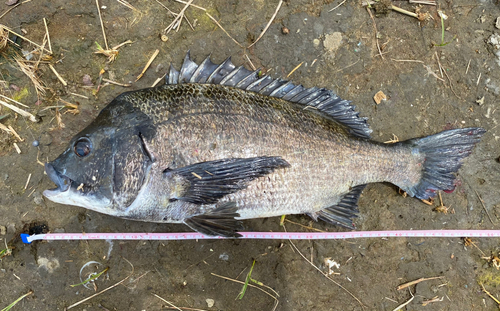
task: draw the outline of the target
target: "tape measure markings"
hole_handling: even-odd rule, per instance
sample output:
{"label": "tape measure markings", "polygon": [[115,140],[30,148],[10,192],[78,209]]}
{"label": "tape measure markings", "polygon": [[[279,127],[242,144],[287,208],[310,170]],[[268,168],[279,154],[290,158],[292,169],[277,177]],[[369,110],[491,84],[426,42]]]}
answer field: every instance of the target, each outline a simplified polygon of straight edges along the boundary
{"label": "tape measure markings", "polygon": [[[364,231],[342,232],[238,232],[243,236],[238,239],[292,239],[296,240],[343,239],[368,238],[399,237],[500,237],[500,230],[401,230],[399,231]],[[185,232],[183,233],[53,233],[32,235],[26,234],[21,234],[22,242],[29,244],[35,240],[187,240],[210,239],[226,239],[225,237],[213,236],[208,236],[195,232]]]}

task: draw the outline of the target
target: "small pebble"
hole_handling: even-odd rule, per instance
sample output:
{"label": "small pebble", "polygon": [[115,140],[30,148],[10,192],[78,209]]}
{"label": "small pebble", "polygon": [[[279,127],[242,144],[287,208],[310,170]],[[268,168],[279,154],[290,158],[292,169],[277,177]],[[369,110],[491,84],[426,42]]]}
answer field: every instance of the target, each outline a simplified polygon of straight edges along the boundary
{"label": "small pebble", "polygon": [[11,223],[7,225],[7,233],[10,234],[14,234],[16,230],[15,225],[14,223]]}
{"label": "small pebble", "polygon": [[38,140],[34,140],[32,143],[32,144],[34,147],[38,147],[39,145],[39,141]]}
{"label": "small pebble", "polygon": [[5,226],[0,226],[0,235],[5,235],[7,232],[7,230]]}
{"label": "small pebble", "polygon": [[33,200],[36,205],[41,205],[43,203],[43,199],[42,195],[38,192],[34,192],[33,196]]}
{"label": "small pebble", "polygon": [[207,305],[209,308],[213,307],[215,302],[213,299],[208,298],[207,300],[206,298]]}

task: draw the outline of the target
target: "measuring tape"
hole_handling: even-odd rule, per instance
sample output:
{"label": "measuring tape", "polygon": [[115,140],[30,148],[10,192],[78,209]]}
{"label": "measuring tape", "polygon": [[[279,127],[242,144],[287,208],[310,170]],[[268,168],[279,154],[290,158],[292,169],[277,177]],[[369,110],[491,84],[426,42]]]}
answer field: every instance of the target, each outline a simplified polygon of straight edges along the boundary
{"label": "measuring tape", "polygon": [[[500,237],[500,230],[404,230],[400,231],[363,231],[341,232],[241,232],[237,232],[243,236],[236,239],[273,239],[278,240],[282,239],[303,240],[353,239],[358,238],[408,237]],[[21,234],[21,238],[24,243],[29,244],[35,240],[188,240],[211,239],[226,239],[228,238],[217,236],[209,236],[194,232],[187,232],[183,233],[54,233],[30,235],[28,234]]]}

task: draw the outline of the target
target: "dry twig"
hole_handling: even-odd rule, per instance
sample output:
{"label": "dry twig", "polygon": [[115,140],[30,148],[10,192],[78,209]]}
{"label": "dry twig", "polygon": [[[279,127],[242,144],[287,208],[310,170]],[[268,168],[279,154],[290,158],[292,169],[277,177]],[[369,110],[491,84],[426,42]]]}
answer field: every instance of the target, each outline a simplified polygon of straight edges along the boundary
{"label": "dry twig", "polygon": [[440,71],[442,76],[443,71],[449,81],[450,88],[455,96],[459,99],[461,100],[461,96],[460,98],[456,93],[453,88],[452,82],[447,72],[442,66],[439,60],[439,55],[438,57],[437,50],[435,53],[436,59],[438,63]]}
{"label": "dry twig", "polygon": [[132,84],[125,83],[121,83],[114,81],[104,78],[102,80],[105,82],[112,84],[119,85],[117,86],[130,87],[131,85]]}
{"label": "dry twig", "polygon": [[4,101],[0,100],[0,104],[1,104],[12,110],[17,113],[23,116],[28,118],[30,121],[34,122],[38,122],[37,118],[32,114],[21,109],[15,106],[9,104]]}
{"label": "dry twig", "polygon": [[207,11],[206,14],[218,27],[222,29],[225,34],[234,42],[239,46],[243,48],[243,46],[230,35],[217,21],[214,17],[212,17]]}
{"label": "dry twig", "polygon": [[16,138],[19,142],[23,142],[25,140],[23,139],[22,139],[18,133],[14,130],[10,124],[8,127],[8,128],[10,131]]}
{"label": "dry twig", "polygon": [[100,21],[101,26],[104,40],[105,44],[106,50],[109,50],[109,46],[108,45],[106,36],[104,26],[102,19],[99,3],[99,0],[96,0],[96,4]]}
{"label": "dry twig", "polygon": [[431,66],[428,66],[424,64],[422,64],[423,66],[427,71],[427,76],[432,75],[437,79],[443,82],[445,82],[444,79],[443,79],[438,76],[437,75],[430,67]]}
{"label": "dry twig", "polygon": [[436,279],[441,279],[445,277],[443,276],[441,276],[439,277],[422,278],[412,281],[408,282],[398,286],[397,289],[398,290],[400,290],[408,287],[419,283],[425,281]]}
{"label": "dry twig", "polygon": [[471,240],[473,239],[466,237],[464,239],[464,246],[466,246],[466,247],[471,245],[475,247],[480,251],[483,256],[486,256],[484,252],[475,244],[477,243]]}
{"label": "dry twig", "polygon": [[142,13],[139,10],[126,1],[124,0],[117,0],[117,2],[125,6],[130,9],[139,13]]}
{"label": "dry twig", "polygon": [[411,292],[409,289],[409,291],[412,297],[409,300],[402,304],[396,307],[393,311],[398,311],[400,310],[411,302],[415,297]]}
{"label": "dry twig", "polygon": [[401,62],[413,62],[424,63],[423,61],[417,60],[411,60],[395,59],[391,59],[392,61]]}
{"label": "dry twig", "polygon": [[28,108],[30,107],[26,105],[21,103],[20,102],[8,97],[1,94],[0,93],[0,97],[1,97],[5,99],[13,102],[17,104],[26,108]]}
{"label": "dry twig", "polygon": [[180,0],[175,0],[175,1],[180,3],[187,4],[193,7],[204,11],[207,16],[226,34],[229,38],[239,46],[243,48],[243,46],[230,35],[218,22],[214,17],[209,14],[205,8],[187,2]]}
{"label": "dry twig", "polygon": [[369,7],[366,8],[373,22],[373,27],[374,27],[376,43],[380,57],[383,59],[385,59],[384,58],[382,54],[378,40],[378,32],[375,20],[371,11]]}
{"label": "dry twig", "polygon": [[390,8],[391,9],[400,13],[405,14],[412,17],[418,18],[418,15],[415,13],[405,10],[394,5],[391,5]]}
{"label": "dry twig", "polygon": [[244,55],[249,63],[251,68],[252,68],[255,72],[256,68],[250,59],[247,54],[244,54]]}
{"label": "dry twig", "polygon": [[168,304],[174,308],[174,309],[182,311],[183,310],[179,308],[175,306],[175,305],[168,301],[156,294],[152,294],[156,297]]}
{"label": "dry twig", "polygon": [[500,306],[500,301],[493,296],[490,292],[486,290],[483,284],[481,282],[480,286],[481,285],[483,292],[484,292],[491,298]]}
{"label": "dry twig", "polygon": [[[312,262],[304,256],[291,240],[289,238],[289,241],[293,249],[298,252],[300,256],[324,276],[333,283],[338,286],[346,292],[358,302],[364,310],[365,306],[357,297],[344,287],[342,285],[335,281],[326,274],[320,269]],[[286,233],[286,228],[283,224],[283,227]]]}
{"label": "dry twig", "polygon": [[435,1],[436,0],[409,0],[409,3],[412,4],[420,4],[431,5],[435,6],[437,5]]}
{"label": "dry twig", "polygon": [[50,53],[51,52],[44,47],[34,42],[14,31],[6,26],[2,25],[3,28],[7,30],[11,33],[28,42],[34,45],[40,49]]}
{"label": "dry twig", "polygon": [[170,23],[164,31],[165,34],[168,34],[172,29],[176,29],[176,31],[178,31],[186,10],[191,4],[193,1],[194,0],[189,0],[189,2],[187,2],[183,8],[177,15],[174,19],[171,24]]}
{"label": "dry twig", "polygon": [[297,69],[301,67],[304,62],[302,62],[293,69],[292,70],[286,77],[287,78],[291,76]]}
{"label": "dry twig", "polygon": [[442,195],[441,197],[441,193],[439,190],[438,194],[440,201],[440,206],[436,207],[434,210],[438,212],[440,212],[446,214],[450,213],[451,214],[455,214],[455,210],[453,208],[452,209],[450,204],[450,207],[448,207],[443,204]]}
{"label": "dry twig", "polygon": [[[40,80],[36,74],[36,72],[38,69],[38,63],[33,64],[33,63],[27,61],[23,58],[19,56],[14,56],[14,59],[23,73],[28,76],[28,77],[32,82],[34,85],[37,94],[45,95],[45,88]],[[43,46],[41,50],[43,51]]]}
{"label": "dry twig", "polygon": [[49,67],[56,76],[61,83],[65,86],[67,86],[67,83],[60,75],[52,65],[53,64],[49,64]]}
{"label": "dry twig", "polygon": [[306,226],[296,222],[291,221],[287,219],[284,219],[285,222],[288,222],[292,224],[297,225],[306,229],[315,231],[320,232],[326,232],[328,231],[321,230],[310,226]]}
{"label": "dry twig", "polygon": [[331,12],[335,10],[346,2],[346,0],[344,0],[336,6],[327,12]]}
{"label": "dry twig", "polygon": [[118,45],[113,47],[110,49],[104,49],[96,42],[97,47],[97,51],[93,53],[98,54],[102,54],[108,57],[108,62],[110,63],[114,61],[118,55],[119,53],[118,49],[124,45],[134,43],[130,40],[128,40]]}
{"label": "dry twig", "polygon": [[436,296],[431,299],[422,301],[422,306],[425,306],[431,303],[435,302],[439,302],[443,301],[444,297],[440,298],[437,296]]}
{"label": "dry twig", "polygon": [[7,45],[9,38],[8,39],[9,34],[8,30],[2,25],[0,25],[0,50],[3,50]]}
{"label": "dry twig", "polygon": [[267,30],[271,24],[272,22],[275,18],[279,10],[280,9],[283,2],[283,0],[280,0],[276,9],[273,15],[264,29],[256,40],[255,42],[254,42],[246,48],[249,48],[256,44],[261,38]]}
{"label": "dry twig", "polygon": [[[27,2],[29,1],[25,1],[21,3],[18,3],[9,9],[5,11],[1,16],[0,14],[0,19],[12,10],[17,7],[23,3]],[[28,0],[30,1],[32,0]]]}
{"label": "dry twig", "polygon": [[391,144],[399,142],[399,139],[393,132],[392,136],[393,134],[393,138],[389,140],[384,142],[386,144]]}
{"label": "dry twig", "polygon": [[152,56],[151,56],[149,60],[142,71],[136,79],[137,82],[144,74],[156,57],[159,53],[159,49],[156,49]]}
{"label": "dry twig", "polygon": [[45,18],[43,18],[44,23],[46,32],[46,35],[49,47],[50,54],[54,53],[52,51],[51,43],[50,38],[50,37],[48,29],[47,22]]}
{"label": "dry twig", "polygon": [[11,133],[11,132],[8,127],[7,127],[1,123],[0,124],[0,130],[2,130],[6,132],[7,133]]}
{"label": "dry twig", "polygon": [[474,190],[476,194],[482,205],[482,206],[491,222],[491,223],[495,225],[495,224],[492,219],[488,211],[485,206],[484,202],[476,190]]}

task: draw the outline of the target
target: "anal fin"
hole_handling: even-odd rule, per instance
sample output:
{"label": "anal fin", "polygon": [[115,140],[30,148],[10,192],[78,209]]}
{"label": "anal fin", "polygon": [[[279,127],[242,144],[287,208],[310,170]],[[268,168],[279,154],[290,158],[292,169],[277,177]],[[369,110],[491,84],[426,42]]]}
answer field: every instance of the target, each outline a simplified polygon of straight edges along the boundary
{"label": "anal fin", "polygon": [[186,225],[187,225],[194,230],[203,234],[213,236],[236,237],[242,237],[237,231],[243,229],[242,223],[234,218],[241,216],[237,212],[237,208],[234,202],[227,202],[213,210],[204,214],[194,216],[189,218],[184,221]]}
{"label": "anal fin", "polygon": [[310,215],[314,220],[320,219],[324,221],[335,225],[339,225],[351,229],[355,229],[352,219],[357,217],[358,211],[359,213],[357,204],[361,193],[366,186],[367,185],[359,185],[352,188],[351,191],[344,195],[340,201],[340,202],[335,205],[326,208],[311,215]]}

